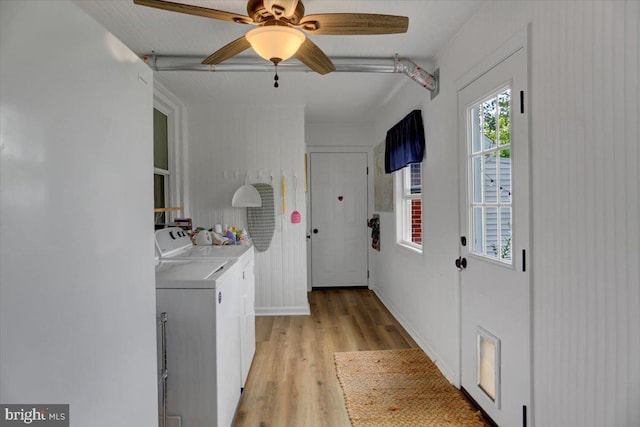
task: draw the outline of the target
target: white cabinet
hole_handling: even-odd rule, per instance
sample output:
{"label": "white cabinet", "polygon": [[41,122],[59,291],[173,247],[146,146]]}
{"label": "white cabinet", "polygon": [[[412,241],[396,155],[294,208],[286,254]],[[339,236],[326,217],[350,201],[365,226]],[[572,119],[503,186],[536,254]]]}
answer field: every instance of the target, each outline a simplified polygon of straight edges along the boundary
{"label": "white cabinet", "polygon": [[242,307],[241,270],[234,267],[217,281],[215,288],[157,288],[156,301],[158,313],[168,312],[167,336],[168,346],[168,415],[181,415],[183,427],[213,426],[230,427],[240,397],[242,380],[240,330]]}
{"label": "white cabinet", "polygon": [[242,294],[241,301],[242,299],[241,327],[241,335],[242,387],[245,386],[248,375],[256,349],[255,334],[255,263],[253,257],[253,247],[251,250],[251,256],[245,255],[248,261],[243,268],[242,273]]}
{"label": "white cabinet", "polygon": [[217,288],[217,303],[216,340],[217,345],[216,352],[216,366],[218,377],[217,382],[218,426],[231,426],[237,405],[240,399],[242,382],[241,371],[241,333],[240,329],[241,315],[241,289],[238,276],[234,274],[232,280],[227,280]]}

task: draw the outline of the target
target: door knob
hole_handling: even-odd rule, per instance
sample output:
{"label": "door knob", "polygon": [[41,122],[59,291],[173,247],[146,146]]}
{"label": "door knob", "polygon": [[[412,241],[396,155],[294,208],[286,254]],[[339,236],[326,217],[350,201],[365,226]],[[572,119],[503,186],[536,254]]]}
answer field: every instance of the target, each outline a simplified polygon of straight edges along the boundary
{"label": "door knob", "polygon": [[467,266],[467,262],[466,258],[460,257],[455,260],[455,265],[458,269],[460,271],[465,270]]}
{"label": "door knob", "polygon": [[316,227],[314,230],[313,228],[313,233],[316,234],[318,233],[318,229]]}

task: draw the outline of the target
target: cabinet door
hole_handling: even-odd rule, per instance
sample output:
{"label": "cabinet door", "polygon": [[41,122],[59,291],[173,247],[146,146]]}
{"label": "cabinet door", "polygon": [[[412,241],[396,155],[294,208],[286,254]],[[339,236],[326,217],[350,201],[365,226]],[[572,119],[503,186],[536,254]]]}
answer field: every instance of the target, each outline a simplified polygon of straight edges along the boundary
{"label": "cabinet door", "polygon": [[245,385],[254,355],[256,347],[255,338],[255,276],[254,269],[255,264],[252,260],[243,270],[242,293],[242,299],[243,307],[241,327],[242,331],[242,385]]}
{"label": "cabinet door", "polygon": [[167,348],[168,378],[167,382],[168,402],[167,415],[172,416],[181,416],[184,426],[202,426],[211,425],[210,421],[216,417],[216,383],[215,312],[216,306],[214,289],[157,289],[156,294],[157,313],[168,312],[167,335]]}
{"label": "cabinet door", "polygon": [[218,403],[218,426],[223,427],[231,426],[233,416],[241,394],[242,381],[241,374],[240,332],[241,296],[239,278],[236,273],[228,277],[218,284],[216,291],[217,317],[216,327],[217,333],[217,341]]}

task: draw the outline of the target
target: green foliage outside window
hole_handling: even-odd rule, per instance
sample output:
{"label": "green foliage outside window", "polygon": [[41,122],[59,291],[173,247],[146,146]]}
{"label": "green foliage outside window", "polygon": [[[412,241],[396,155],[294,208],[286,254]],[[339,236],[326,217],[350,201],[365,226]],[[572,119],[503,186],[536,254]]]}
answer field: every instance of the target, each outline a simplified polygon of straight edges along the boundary
{"label": "green foliage outside window", "polygon": [[[482,109],[484,128],[484,135],[496,144],[502,146],[510,144],[510,136],[511,132],[510,125],[510,90],[507,90],[496,97],[483,103]],[[500,157],[510,158],[510,149],[500,150]]]}

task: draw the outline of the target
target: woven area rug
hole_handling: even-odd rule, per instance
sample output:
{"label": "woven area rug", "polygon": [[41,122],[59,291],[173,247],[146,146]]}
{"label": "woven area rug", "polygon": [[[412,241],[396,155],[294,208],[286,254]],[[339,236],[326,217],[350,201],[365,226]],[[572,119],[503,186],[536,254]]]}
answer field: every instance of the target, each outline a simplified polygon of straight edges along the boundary
{"label": "woven area rug", "polygon": [[424,352],[419,349],[348,352],[334,353],[337,376],[343,389],[347,410],[353,427],[406,427],[410,426],[483,427],[487,426],[479,412],[466,400],[460,391],[450,384]]}

